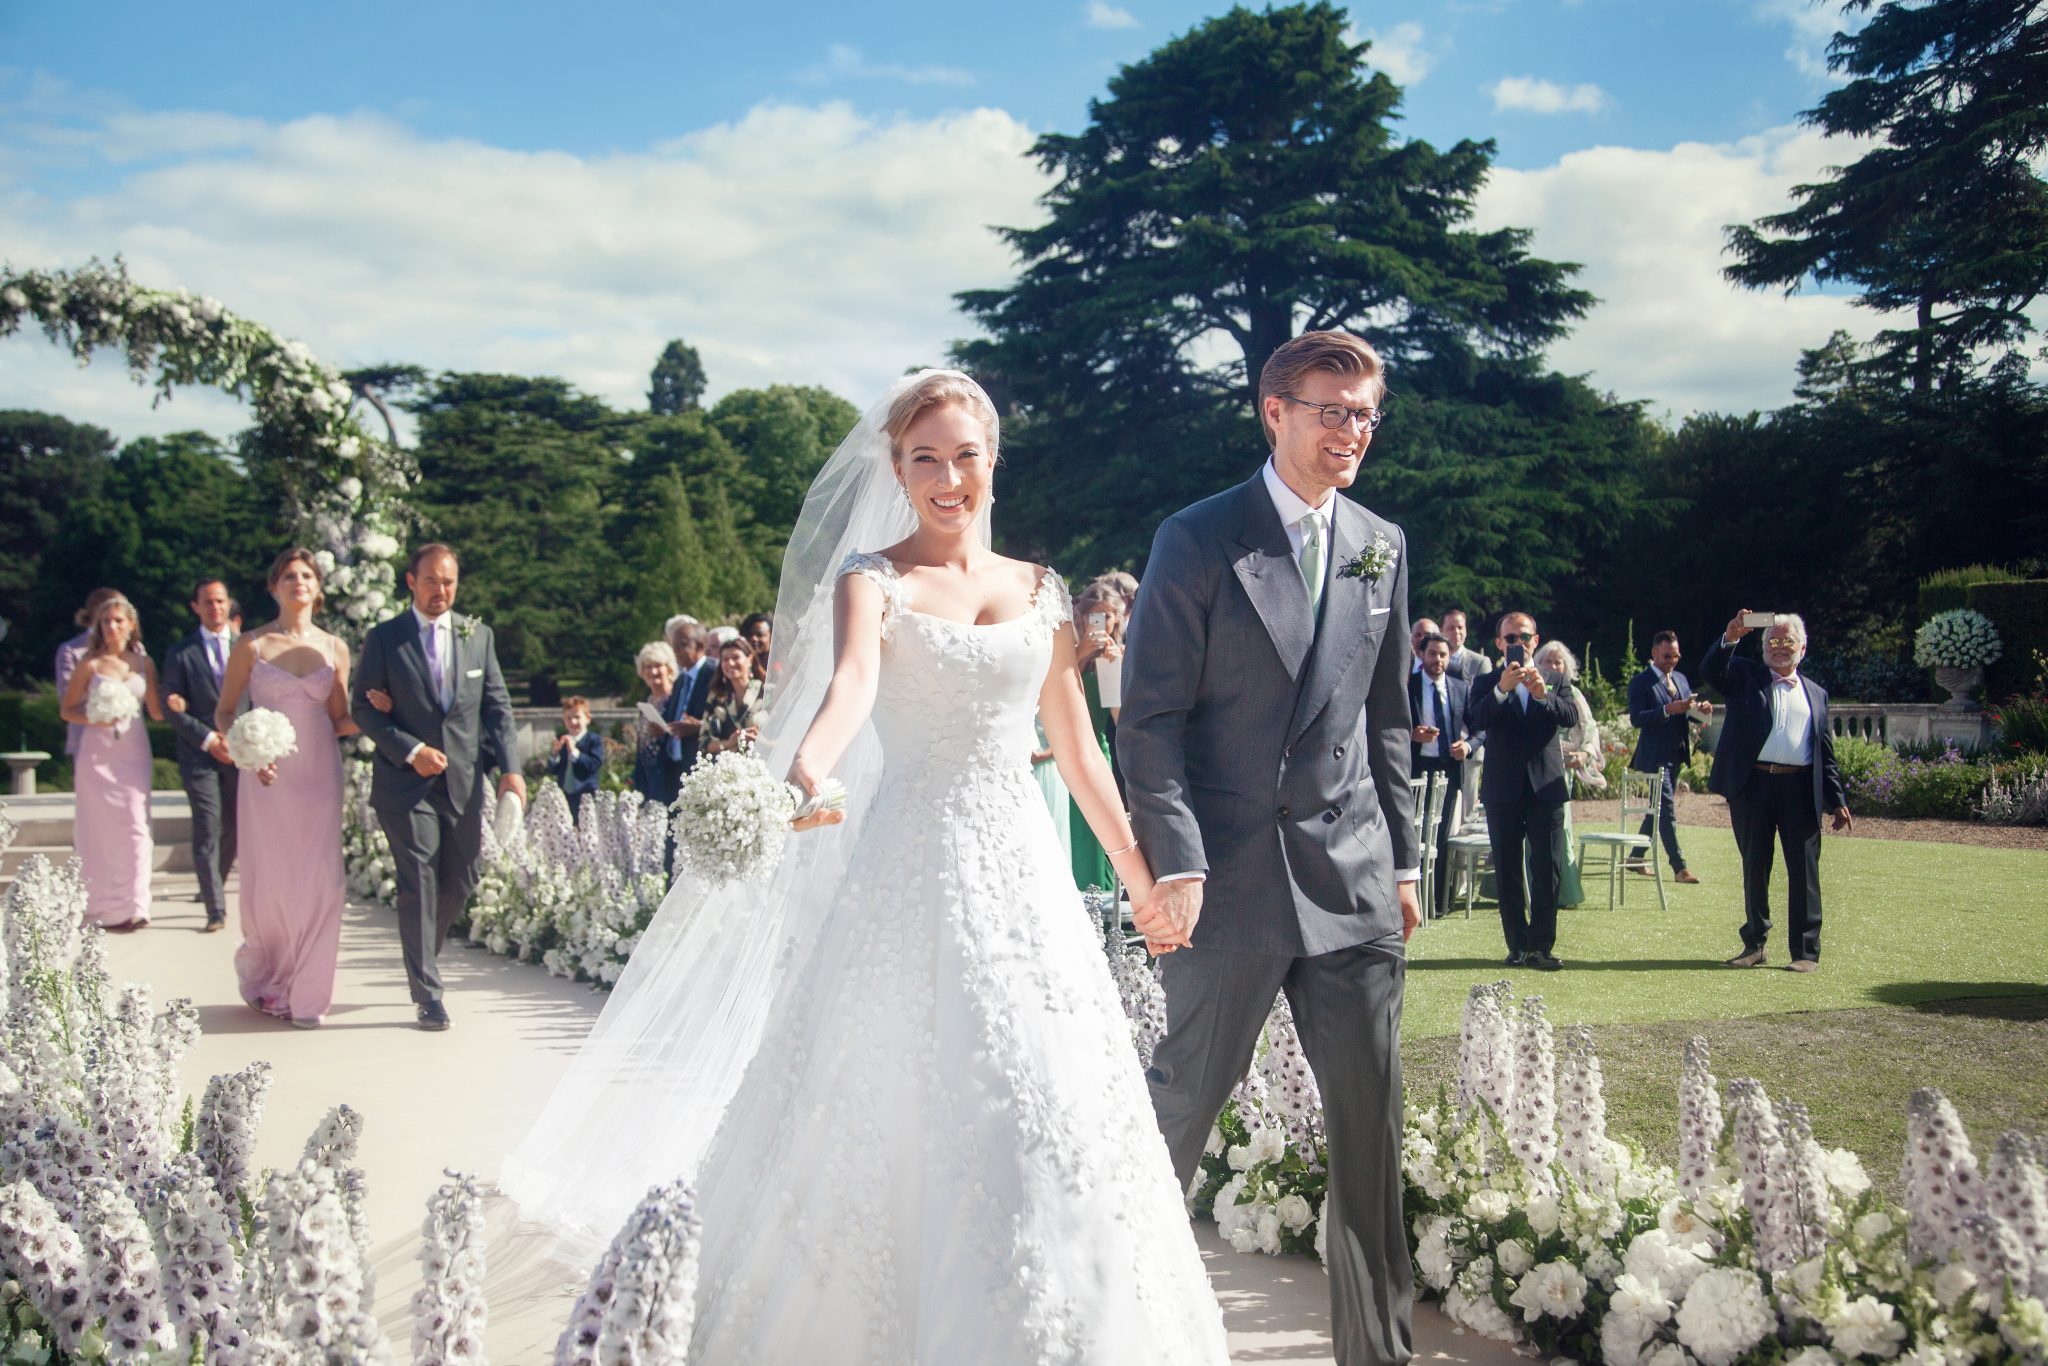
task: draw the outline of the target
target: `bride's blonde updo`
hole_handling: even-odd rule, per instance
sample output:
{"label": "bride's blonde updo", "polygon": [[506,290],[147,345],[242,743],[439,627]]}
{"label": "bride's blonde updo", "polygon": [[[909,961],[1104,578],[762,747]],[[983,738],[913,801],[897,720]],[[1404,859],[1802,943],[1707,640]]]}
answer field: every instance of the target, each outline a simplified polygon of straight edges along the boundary
{"label": "bride's blonde updo", "polygon": [[883,427],[889,438],[891,461],[900,458],[899,444],[907,430],[928,411],[947,406],[962,407],[982,423],[987,437],[988,453],[992,460],[996,457],[999,437],[999,424],[996,411],[986,392],[970,378],[956,371],[934,371],[906,388],[890,406]]}

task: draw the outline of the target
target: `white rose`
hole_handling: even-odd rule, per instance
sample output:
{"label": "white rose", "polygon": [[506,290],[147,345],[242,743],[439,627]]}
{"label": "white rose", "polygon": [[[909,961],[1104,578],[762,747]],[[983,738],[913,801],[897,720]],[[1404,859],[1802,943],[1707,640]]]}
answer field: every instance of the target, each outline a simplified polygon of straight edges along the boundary
{"label": "white rose", "polygon": [[1826,1322],[1835,1349],[1846,1357],[1869,1355],[1883,1359],[1893,1356],[1906,1338],[1907,1326],[1897,1321],[1893,1307],[1869,1295],[1863,1295],[1845,1305]]}
{"label": "white rose", "polygon": [[1280,1161],[1284,1157],[1286,1149],[1286,1138],[1284,1132],[1276,1126],[1266,1126],[1254,1132],[1251,1136],[1250,1147],[1256,1164]]}
{"label": "white rose", "polygon": [[1891,1218],[1883,1211],[1875,1211],[1861,1217],[1855,1221],[1852,1232],[1856,1240],[1866,1246],[1877,1242],[1893,1231],[1894,1224]]}
{"label": "white rose", "polygon": [[1289,1193],[1277,1202],[1276,1211],[1281,1222],[1289,1232],[1299,1232],[1307,1227],[1315,1218],[1315,1211],[1306,1198],[1298,1194]]}
{"label": "white rose", "polygon": [[1510,1302],[1523,1309],[1525,1322],[1533,1322],[1542,1316],[1566,1321],[1585,1312],[1584,1295],[1588,1282],[1577,1268],[1564,1261],[1551,1261],[1531,1271],[1510,1298]]}
{"label": "white rose", "polygon": [[1511,1239],[1504,1242],[1497,1248],[1497,1261],[1501,1268],[1510,1275],[1519,1277],[1528,1271],[1535,1262],[1530,1251],[1520,1240]]}
{"label": "white rose", "polygon": [[1467,1201],[1465,1208],[1467,1215],[1476,1221],[1487,1224],[1496,1224],[1506,1219],[1511,1207],[1507,1193],[1496,1190],[1486,1189],[1474,1193]]}
{"label": "white rose", "polygon": [[1936,1274],[1934,1280],[1934,1291],[1936,1298],[1944,1308],[1951,1308],[1977,1287],[1977,1278],[1970,1268],[1959,1262],[1952,1262],[1943,1266]]}
{"label": "white rose", "polygon": [[1870,1189],[1871,1183],[1858,1154],[1843,1148],[1826,1150],[1822,1160],[1823,1175],[1828,1184],[1851,1201]]}
{"label": "white rose", "polygon": [[1250,1145],[1229,1145],[1226,1154],[1226,1160],[1231,1169],[1240,1172],[1248,1170],[1254,1163]]}
{"label": "white rose", "polygon": [[1273,1207],[1261,1207],[1255,1220],[1257,1233],[1256,1250],[1266,1255],[1277,1255],[1282,1251],[1281,1240],[1282,1221]]}
{"label": "white rose", "polygon": [[1738,1267],[1711,1268],[1699,1275],[1686,1295],[1675,1318],[1678,1341],[1704,1366],[1731,1366],[1776,1329],[1776,1317],[1756,1275]]}
{"label": "white rose", "polygon": [[1560,1226],[1560,1211],[1555,1195],[1543,1193],[1531,1198],[1525,1209],[1525,1214],[1538,1237],[1546,1238],[1557,1232]]}

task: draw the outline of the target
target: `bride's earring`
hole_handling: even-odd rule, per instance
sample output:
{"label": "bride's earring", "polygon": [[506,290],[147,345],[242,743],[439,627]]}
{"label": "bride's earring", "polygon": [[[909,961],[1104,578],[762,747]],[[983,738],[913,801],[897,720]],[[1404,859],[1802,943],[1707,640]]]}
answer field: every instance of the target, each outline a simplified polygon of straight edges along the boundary
{"label": "bride's earring", "polygon": [[899,489],[903,495],[906,503],[914,512],[916,506],[914,498],[910,493],[906,485],[899,483]]}

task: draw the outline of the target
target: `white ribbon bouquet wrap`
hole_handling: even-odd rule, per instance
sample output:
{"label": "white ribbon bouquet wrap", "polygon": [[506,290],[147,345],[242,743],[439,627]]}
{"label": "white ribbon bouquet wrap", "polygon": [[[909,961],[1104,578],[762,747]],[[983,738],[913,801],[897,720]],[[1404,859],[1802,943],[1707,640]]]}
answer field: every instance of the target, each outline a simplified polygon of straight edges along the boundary
{"label": "white ribbon bouquet wrap", "polygon": [[87,693],[85,713],[90,723],[111,725],[117,735],[125,733],[129,724],[140,714],[140,704],[131,688],[122,683],[100,678],[94,680]]}
{"label": "white ribbon bouquet wrap", "polygon": [[238,769],[255,772],[271,766],[297,749],[295,730],[288,718],[278,711],[258,707],[245,712],[236,719],[225,738],[230,756]]}
{"label": "white ribbon bouquet wrap", "polygon": [[844,788],[828,779],[816,797],[807,799],[795,786],[776,779],[752,747],[722,752],[705,758],[683,778],[672,810],[678,871],[691,871],[712,884],[767,884],[780,864],[792,820],[826,809],[844,809]]}

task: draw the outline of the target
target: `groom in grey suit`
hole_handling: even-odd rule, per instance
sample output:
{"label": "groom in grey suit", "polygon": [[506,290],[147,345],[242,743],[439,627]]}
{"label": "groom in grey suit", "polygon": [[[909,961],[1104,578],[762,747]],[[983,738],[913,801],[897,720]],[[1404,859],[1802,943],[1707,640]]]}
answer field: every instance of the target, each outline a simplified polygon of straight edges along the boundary
{"label": "groom in grey suit", "polygon": [[[499,790],[527,794],[518,766],[512,711],[489,627],[452,611],[459,578],[457,556],[445,545],[429,544],[415,551],[406,577],[413,608],[367,633],[352,688],[351,715],[375,745],[371,801],[396,862],[397,910],[409,990],[422,1029],[443,1030],[449,1026],[435,957],[478,882],[482,838],[483,786],[488,766],[502,769]],[[389,713],[371,703],[372,689],[389,695]]]}
{"label": "groom in grey suit", "polygon": [[1168,1025],[1148,1075],[1155,1108],[1182,1186],[1194,1178],[1211,1125],[1249,1063],[1276,992],[1286,991],[1325,1106],[1329,1157],[1327,1236],[1335,1357],[1340,1366],[1391,1366],[1411,1359],[1412,1275],[1401,1210],[1401,1077],[1397,1047],[1408,935],[1419,922],[1416,882],[1420,860],[1410,797],[1409,638],[1405,544],[1401,530],[1345,498],[1378,423],[1384,386],[1379,358],[1365,342],[1344,332],[1311,332],[1278,349],[1260,374],[1260,411],[1274,454],[1252,479],[1174,514],[1158,530],[1128,630],[1118,748],[1140,844],[1160,884],[1134,918],[1162,959]]}

